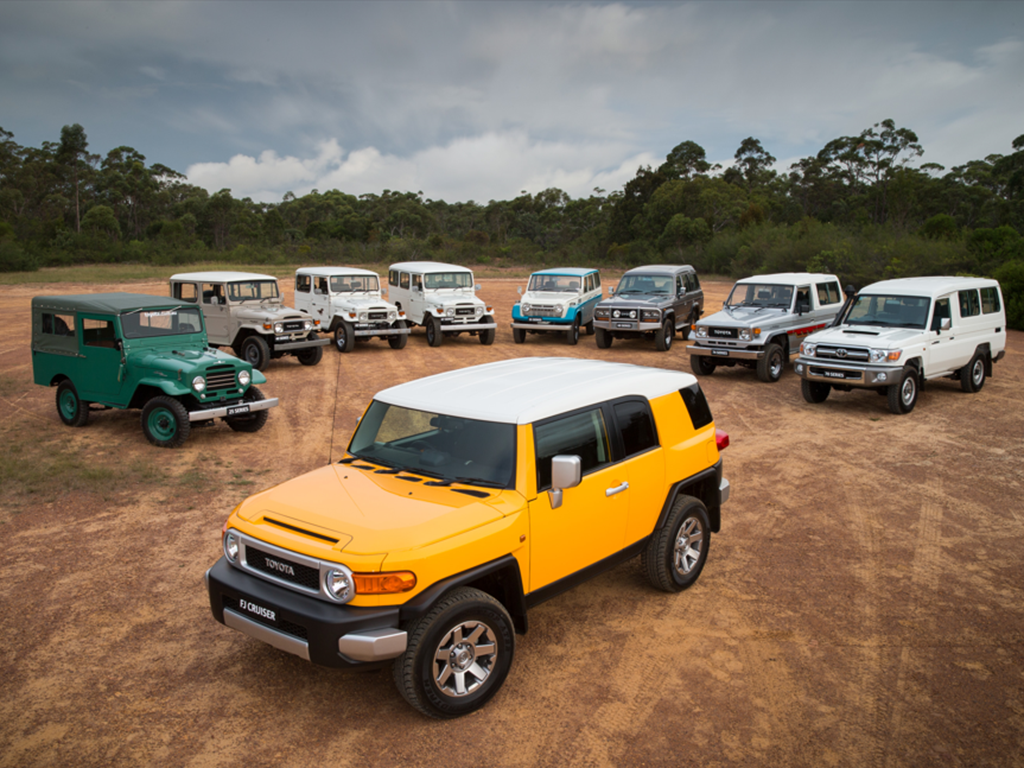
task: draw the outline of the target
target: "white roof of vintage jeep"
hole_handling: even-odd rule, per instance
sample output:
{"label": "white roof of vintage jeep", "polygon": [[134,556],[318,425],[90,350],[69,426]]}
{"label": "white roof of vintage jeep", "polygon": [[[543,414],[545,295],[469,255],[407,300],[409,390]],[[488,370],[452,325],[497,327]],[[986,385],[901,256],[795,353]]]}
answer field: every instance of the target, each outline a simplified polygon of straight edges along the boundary
{"label": "white roof of vintage jeep", "polygon": [[931,277],[923,277],[901,278],[882,281],[870,284],[857,293],[873,295],[879,294],[908,295],[928,297],[937,297],[958,290],[997,286],[997,281],[985,278],[945,276],[935,276]]}
{"label": "white roof of vintage jeep", "polygon": [[378,273],[370,270],[360,268],[343,266],[327,266],[323,267],[310,267],[300,268],[296,270],[296,274],[302,274],[327,277],[332,276],[375,276],[379,277]]}
{"label": "white roof of vintage jeep", "polygon": [[775,285],[776,284],[786,285],[811,282],[813,281],[836,280],[836,276],[831,274],[798,272],[792,272],[788,273],[781,273],[758,275],[754,275],[737,281],[737,283],[758,283]]}
{"label": "white roof of vintage jeep", "polygon": [[677,371],[596,360],[568,358],[518,358],[455,370],[412,381],[383,390],[375,396],[375,400],[412,409],[495,422],[525,424],[619,397],[639,394],[649,400],[693,385],[697,381],[693,375]]}
{"label": "white roof of vintage jeep", "polygon": [[274,276],[262,274],[236,271],[203,271],[199,272],[180,273],[171,276],[170,281],[208,282],[213,283],[253,280],[278,280]]}
{"label": "white roof of vintage jeep", "polygon": [[463,266],[431,261],[411,261],[391,264],[389,270],[400,270],[415,273],[427,274],[441,272],[463,272],[472,273],[472,270]]}

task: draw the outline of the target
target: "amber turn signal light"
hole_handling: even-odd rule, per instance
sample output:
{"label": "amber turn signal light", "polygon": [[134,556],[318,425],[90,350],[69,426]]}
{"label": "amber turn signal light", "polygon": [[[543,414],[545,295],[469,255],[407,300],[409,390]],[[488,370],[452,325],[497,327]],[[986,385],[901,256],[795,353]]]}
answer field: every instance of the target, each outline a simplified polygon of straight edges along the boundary
{"label": "amber turn signal light", "polygon": [[357,594],[384,594],[399,593],[411,590],[416,584],[416,576],[410,572],[391,572],[393,573],[367,574],[353,574]]}

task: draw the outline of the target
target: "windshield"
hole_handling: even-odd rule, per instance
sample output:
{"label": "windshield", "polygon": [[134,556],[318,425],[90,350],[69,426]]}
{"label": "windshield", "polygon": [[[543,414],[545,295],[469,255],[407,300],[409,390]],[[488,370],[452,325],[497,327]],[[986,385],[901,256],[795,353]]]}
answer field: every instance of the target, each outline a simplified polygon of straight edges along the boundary
{"label": "windshield", "polygon": [[753,307],[769,307],[790,308],[793,292],[793,286],[787,285],[749,283],[736,284],[725,304],[730,307],[748,306]]}
{"label": "windshield", "polygon": [[499,488],[512,488],[514,484],[515,456],[515,425],[482,421],[411,409],[383,403],[375,400],[361,420],[348,448],[351,454],[367,461],[444,481]]}
{"label": "windshield", "polygon": [[228,293],[230,301],[262,300],[279,298],[278,287],[276,280],[252,280],[254,281],[234,282],[228,284]]}
{"label": "windshield", "polygon": [[633,294],[671,295],[674,291],[674,282],[672,276],[652,275],[632,275],[626,274],[619,283],[616,290],[616,295]]}
{"label": "windshield", "polygon": [[467,272],[447,272],[445,273],[425,274],[423,277],[425,289],[429,290],[433,290],[445,288],[471,288],[473,284],[472,274]]}
{"label": "windshield", "polygon": [[924,329],[926,325],[930,307],[930,298],[925,297],[890,295],[858,295],[845,319],[845,324]]}
{"label": "windshield", "polygon": [[355,276],[345,275],[331,276],[330,281],[330,293],[366,292],[370,291],[375,292],[379,290],[379,281],[377,275],[359,275]]}
{"label": "windshield", "polygon": [[139,310],[121,316],[122,334],[128,339],[174,336],[196,333],[202,330],[201,310],[197,308],[175,308],[177,309]]}
{"label": "windshield", "polygon": [[580,277],[576,276],[554,275],[538,275],[534,274],[530,279],[528,286],[528,291],[533,292],[563,292],[578,293],[580,286]]}

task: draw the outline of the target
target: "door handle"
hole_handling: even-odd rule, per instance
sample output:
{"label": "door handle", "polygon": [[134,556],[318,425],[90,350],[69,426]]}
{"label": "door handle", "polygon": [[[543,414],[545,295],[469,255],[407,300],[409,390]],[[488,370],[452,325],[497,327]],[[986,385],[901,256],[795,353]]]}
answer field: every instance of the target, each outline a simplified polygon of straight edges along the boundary
{"label": "door handle", "polygon": [[617,494],[622,492],[628,490],[629,486],[628,482],[623,482],[621,485],[614,487],[606,489],[605,493],[607,498]]}

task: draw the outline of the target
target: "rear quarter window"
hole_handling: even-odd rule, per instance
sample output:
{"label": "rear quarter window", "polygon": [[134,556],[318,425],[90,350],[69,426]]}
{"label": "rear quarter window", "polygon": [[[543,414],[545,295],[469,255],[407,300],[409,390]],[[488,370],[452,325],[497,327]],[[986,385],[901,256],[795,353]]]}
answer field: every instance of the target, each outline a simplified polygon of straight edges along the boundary
{"label": "rear quarter window", "polygon": [[1001,305],[999,292],[996,287],[989,287],[980,289],[981,303],[981,309],[984,314],[998,313],[1001,309]]}
{"label": "rear quarter window", "polygon": [[711,411],[704,394],[699,385],[695,383],[694,385],[679,390],[695,430],[700,429],[713,422]]}

